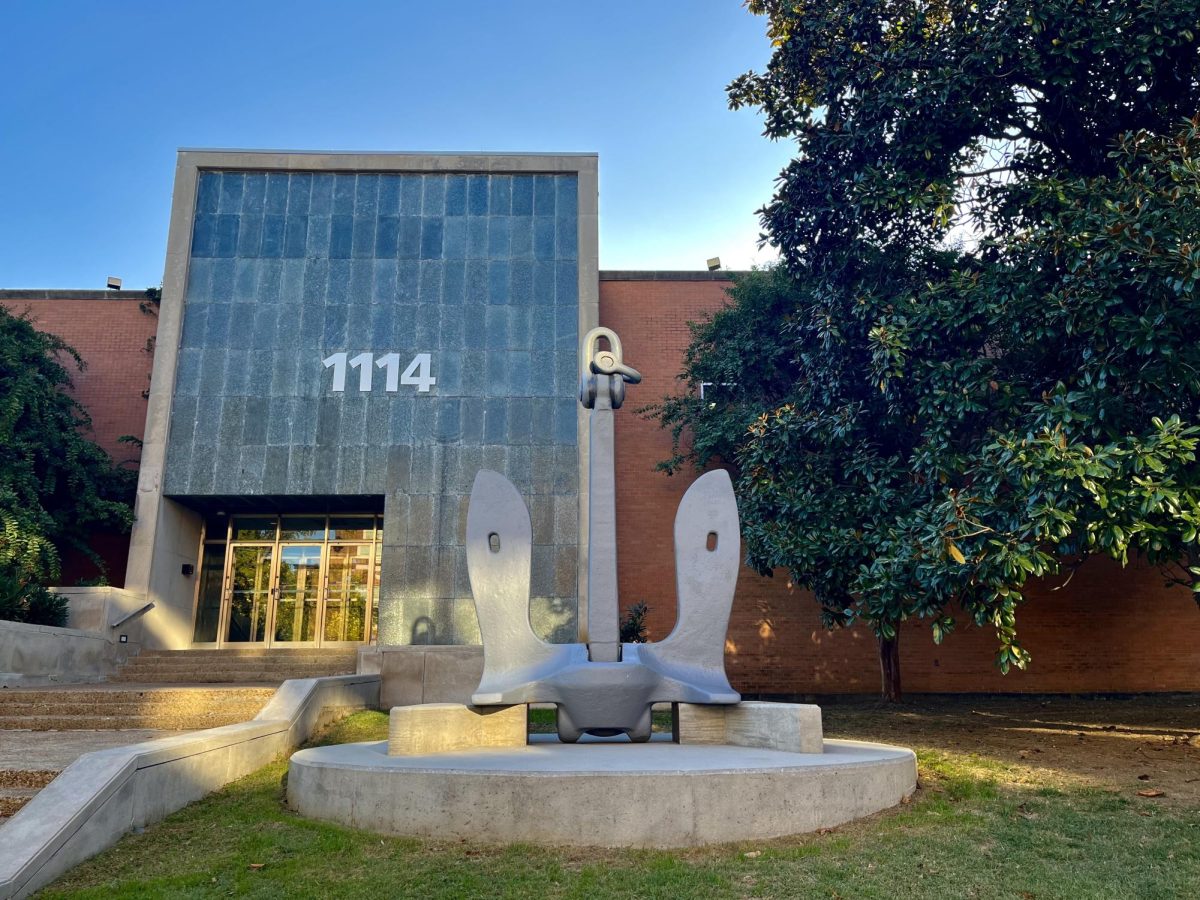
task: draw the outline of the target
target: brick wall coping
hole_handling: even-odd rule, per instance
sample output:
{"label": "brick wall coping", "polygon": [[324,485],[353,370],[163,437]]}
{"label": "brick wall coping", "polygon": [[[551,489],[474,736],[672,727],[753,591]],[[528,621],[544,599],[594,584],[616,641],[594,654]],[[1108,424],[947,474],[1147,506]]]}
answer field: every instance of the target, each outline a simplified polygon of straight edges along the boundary
{"label": "brick wall coping", "polygon": [[69,290],[47,289],[0,289],[0,301],[11,300],[53,300],[57,299],[68,300],[147,300],[146,290]]}
{"label": "brick wall coping", "polygon": [[603,281],[731,281],[733,275],[748,274],[741,271],[724,270],[712,271],[669,271],[641,270],[600,270],[599,279]]}

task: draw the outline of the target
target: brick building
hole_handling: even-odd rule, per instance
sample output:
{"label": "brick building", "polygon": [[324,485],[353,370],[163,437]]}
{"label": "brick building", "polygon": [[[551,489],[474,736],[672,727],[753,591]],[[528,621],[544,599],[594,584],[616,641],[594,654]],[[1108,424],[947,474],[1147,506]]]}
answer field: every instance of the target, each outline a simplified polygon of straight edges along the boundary
{"label": "brick building", "polygon": [[[585,328],[603,324],[622,336],[626,359],[645,375],[616,421],[619,588],[623,604],[648,603],[650,639],[665,637],[675,620],[671,522],[689,479],[653,471],[669,451],[669,435],[632,410],[680,388],[676,378],[692,322],[724,303],[727,275],[695,272],[597,272],[596,157],[258,154],[183,152],[177,180],[162,308],[149,314],[141,292],[3,291],[0,301],[76,347],[88,364],[75,378],[77,396],[91,414],[96,438],[117,460],[130,456],[122,434],[146,439],[134,536],[98,539],[113,582],[157,601],[146,619],[146,646],[165,648],[433,643],[466,645],[478,640],[461,548],[466,493],[478,467],[501,470],[528,496],[534,521],[534,625],[548,640],[572,639],[581,589],[577,551],[584,455],[575,393],[577,345]],[[1187,590],[1164,587],[1156,571],[1093,561],[1065,587],[1037,585],[1020,617],[1020,636],[1035,658],[1030,671],[1002,676],[992,667],[993,635],[968,626],[937,647],[917,622],[901,640],[907,691],[1115,692],[1200,690],[1200,613]],[[823,631],[813,602],[785,582],[742,571],[725,649],[730,681],[748,694],[871,692],[879,685],[874,640],[866,630]],[[87,574],[78,566],[64,573],[67,582]]]}

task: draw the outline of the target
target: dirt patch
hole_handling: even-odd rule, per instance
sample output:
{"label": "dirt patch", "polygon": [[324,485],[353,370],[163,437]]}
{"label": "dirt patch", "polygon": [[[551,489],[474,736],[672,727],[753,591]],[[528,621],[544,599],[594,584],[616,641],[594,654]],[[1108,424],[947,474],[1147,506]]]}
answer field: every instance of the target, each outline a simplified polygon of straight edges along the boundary
{"label": "dirt patch", "polygon": [[[1031,783],[1096,786],[1136,797],[1141,790],[1145,802],[1200,805],[1200,695],[1144,695],[1123,698],[922,696],[890,709],[859,699],[829,701],[823,705],[825,736],[880,741],[957,754],[972,753],[1029,771]],[[1161,790],[1161,796],[1144,796]]]}

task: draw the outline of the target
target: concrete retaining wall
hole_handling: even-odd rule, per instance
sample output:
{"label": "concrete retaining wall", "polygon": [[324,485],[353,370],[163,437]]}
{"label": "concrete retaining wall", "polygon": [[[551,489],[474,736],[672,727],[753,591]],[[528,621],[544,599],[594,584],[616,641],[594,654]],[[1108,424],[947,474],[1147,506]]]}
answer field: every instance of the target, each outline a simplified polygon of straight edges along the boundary
{"label": "concrete retaining wall", "polygon": [[54,592],[68,599],[68,627],[103,634],[110,637],[115,642],[118,638],[118,632],[126,634],[130,644],[140,645],[142,637],[142,616],[136,616],[117,629],[110,628],[110,624],[119,620],[138,609],[145,603],[145,596],[140,593],[110,586],[89,586],[85,587],[55,587]]}
{"label": "concrete retaining wall", "polygon": [[59,682],[101,682],[115,669],[117,657],[114,645],[102,635],[84,630],[0,621],[0,688],[41,685]]}
{"label": "concrete retaining wall", "polygon": [[[119,588],[103,587],[65,587],[53,589],[68,599],[68,623],[66,628],[0,621],[0,688],[65,683],[103,682],[123,662],[140,651],[142,628],[141,616],[135,616],[119,628],[111,628],[110,624],[137,610],[143,603],[142,595]],[[126,635],[126,643],[119,642],[120,634]]]}
{"label": "concrete retaining wall", "polygon": [[75,761],[0,830],[0,899],[26,897],[77,864],[116,843],[124,834],[152,823],[219,788],[254,771],[306,740],[319,726],[352,709],[373,708],[378,706],[379,678],[376,674],[288,680],[255,719],[247,722],[86,754]]}

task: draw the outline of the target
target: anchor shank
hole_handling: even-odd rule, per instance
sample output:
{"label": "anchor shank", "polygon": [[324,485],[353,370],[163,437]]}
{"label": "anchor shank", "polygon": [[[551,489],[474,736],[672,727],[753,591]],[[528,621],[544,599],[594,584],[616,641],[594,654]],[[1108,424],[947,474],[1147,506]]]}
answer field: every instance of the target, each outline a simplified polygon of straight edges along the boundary
{"label": "anchor shank", "polygon": [[621,376],[596,375],[597,387],[594,405],[590,412],[589,443],[589,480],[590,485],[587,628],[589,659],[599,662],[614,662],[620,659],[619,615],[617,581],[614,443],[614,418],[609,384]]}

